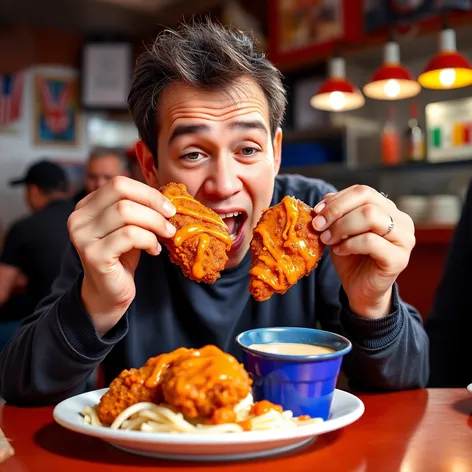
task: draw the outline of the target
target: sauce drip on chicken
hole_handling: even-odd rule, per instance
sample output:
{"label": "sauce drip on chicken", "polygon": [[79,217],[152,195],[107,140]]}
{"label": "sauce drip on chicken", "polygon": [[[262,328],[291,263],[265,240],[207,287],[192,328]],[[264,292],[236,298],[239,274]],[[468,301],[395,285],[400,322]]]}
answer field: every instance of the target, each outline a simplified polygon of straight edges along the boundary
{"label": "sauce drip on chicken", "polygon": [[274,293],[284,293],[302,277],[306,275],[315,268],[322,254],[323,248],[318,235],[313,229],[311,223],[312,219],[311,208],[302,202],[292,197],[286,196],[279,204],[270,208],[264,212],[258,224],[254,230],[254,235],[251,243],[252,261],[252,266],[249,272],[251,276],[250,291],[258,301],[267,300]]}
{"label": "sauce drip on chicken", "polygon": [[217,213],[203,205],[189,194],[183,184],[171,183],[159,189],[176,208],[176,215],[169,220],[177,229],[176,233],[173,238],[163,242],[170,251],[171,261],[181,266],[186,276],[198,282],[214,283],[224,268],[228,259],[227,252],[231,249],[232,241],[226,225]]}

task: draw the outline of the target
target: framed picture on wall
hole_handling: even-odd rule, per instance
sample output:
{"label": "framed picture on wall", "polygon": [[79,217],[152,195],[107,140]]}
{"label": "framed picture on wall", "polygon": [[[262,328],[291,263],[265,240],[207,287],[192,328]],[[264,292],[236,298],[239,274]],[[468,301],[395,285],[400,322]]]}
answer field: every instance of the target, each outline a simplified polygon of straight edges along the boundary
{"label": "framed picture on wall", "polygon": [[343,0],[277,0],[277,7],[278,51],[282,53],[302,49],[331,41],[342,37],[344,33],[343,28]]}
{"label": "framed picture on wall", "polygon": [[81,83],[81,105],[86,109],[107,111],[112,110],[127,110],[127,99],[131,83],[133,60],[133,46],[131,42],[125,41],[89,41],[84,44],[82,52]]}
{"label": "framed picture on wall", "polygon": [[78,115],[79,111],[78,100],[78,85],[76,77],[71,77],[37,74],[34,78],[34,115],[33,119],[34,135],[34,143],[37,145],[45,145],[76,146],[78,143]]}

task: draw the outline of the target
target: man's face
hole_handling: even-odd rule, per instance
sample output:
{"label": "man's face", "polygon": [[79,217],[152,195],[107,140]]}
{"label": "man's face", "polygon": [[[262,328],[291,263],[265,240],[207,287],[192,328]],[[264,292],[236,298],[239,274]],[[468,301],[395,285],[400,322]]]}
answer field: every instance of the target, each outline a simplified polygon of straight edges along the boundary
{"label": "man's face", "polygon": [[277,132],[275,139],[271,140],[268,105],[263,92],[251,79],[238,81],[229,94],[201,90],[182,85],[170,86],[163,94],[160,104],[158,146],[158,169],[153,168],[151,152],[137,149],[147,184],[157,187],[172,182],[183,183],[195,198],[218,213],[228,226],[233,242],[227,267],[233,267],[240,263],[247,251],[252,237],[252,231],[259,219],[263,210],[270,205],[274,186],[274,180],[280,166],[281,130]]}
{"label": "man's face", "polygon": [[125,174],[121,161],[118,156],[111,154],[108,156],[103,156],[90,160],[87,166],[85,181],[85,185],[87,193],[90,193],[100,188],[115,177],[121,175]]}

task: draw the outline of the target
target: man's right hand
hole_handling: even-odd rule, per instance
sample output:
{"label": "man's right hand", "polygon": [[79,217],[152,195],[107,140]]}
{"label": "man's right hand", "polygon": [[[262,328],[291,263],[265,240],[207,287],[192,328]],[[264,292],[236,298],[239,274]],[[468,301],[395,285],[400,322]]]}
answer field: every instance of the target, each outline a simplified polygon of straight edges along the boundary
{"label": "man's right hand", "polygon": [[103,187],[87,196],[79,202],[68,220],[68,227],[72,243],[75,247],[81,260],[84,272],[81,294],[84,305],[100,336],[105,335],[120,319],[125,313],[135,296],[134,274],[140,257],[140,251],[144,250],[152,255],[158,255],[162,250],[157,237],[169,238],[175,234],[175,228],[167,219],[175,214],[175,207],[157,190],[145,184],[122,176],[115,178]]}

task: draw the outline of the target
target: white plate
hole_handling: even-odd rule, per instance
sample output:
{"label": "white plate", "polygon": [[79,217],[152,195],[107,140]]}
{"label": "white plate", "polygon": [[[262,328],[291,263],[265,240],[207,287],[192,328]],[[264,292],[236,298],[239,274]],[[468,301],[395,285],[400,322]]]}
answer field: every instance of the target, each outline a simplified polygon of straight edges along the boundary
{"label": "white plate", "polygon": [[159,458],[175,460],[208,461],[225,461],[255,458],[285,452],[302,446],[312,441],[319,435],[345,427],[360,418],[364,411],[364,405],[360,399],[349,393],[336,389],[329,417],[326,422],[285,430],[280,430],[202,435],[194,435],[190,433],[150,433],[138,431],[112,430],[108,428],[88,425],[84,424],[80,413],[85,406],[94,406],[108,389],[101,389],[72,397],[58,404],[55,408],[53,414],[55,421],[66,428],[79,433],[99,438],[118,448],[131,453]]}

